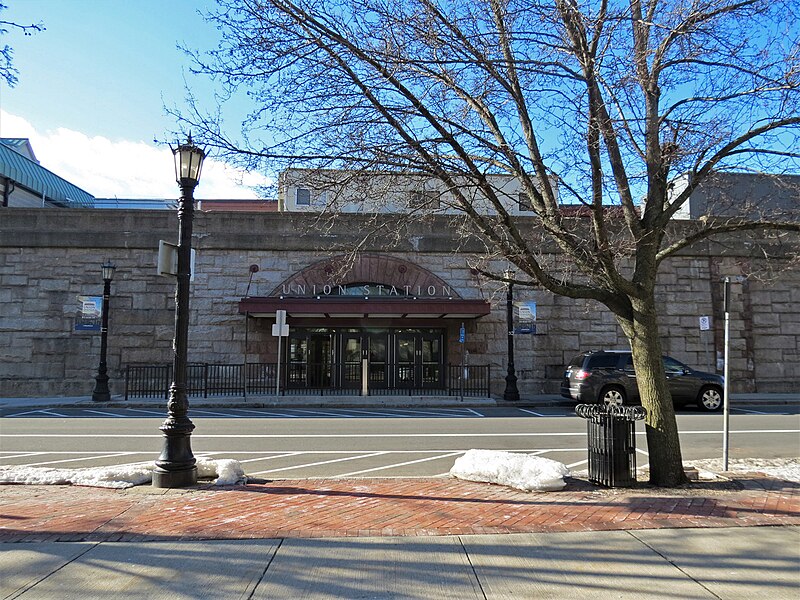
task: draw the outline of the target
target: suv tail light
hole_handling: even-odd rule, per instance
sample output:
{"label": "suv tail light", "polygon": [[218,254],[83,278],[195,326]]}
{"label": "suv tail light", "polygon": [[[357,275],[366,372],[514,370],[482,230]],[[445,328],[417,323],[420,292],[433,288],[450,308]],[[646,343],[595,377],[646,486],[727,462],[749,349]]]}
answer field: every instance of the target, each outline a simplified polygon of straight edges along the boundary
{"label": "suv tail light", "polygon": [[590,376],[591,372],[581,369],[574,373],[574,378],[577,380],[582,380],[586,379]]}

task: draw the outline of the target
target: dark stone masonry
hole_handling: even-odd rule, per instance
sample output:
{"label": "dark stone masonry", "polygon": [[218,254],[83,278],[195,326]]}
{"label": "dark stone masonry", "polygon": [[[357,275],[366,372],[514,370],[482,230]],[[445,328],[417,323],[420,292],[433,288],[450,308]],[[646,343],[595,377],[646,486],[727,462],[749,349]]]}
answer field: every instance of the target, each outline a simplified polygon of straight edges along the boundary
{"label": "dark stone masonry", "polygon": [[[302,327],[423,328],[439,331],[445,363],[459,364],[464,349],[469,353],[469,364],[491,366],[493,395],[502,394],[506,363],[505,289],[482,279],[468,264],[479,246],[463,242],[446,216],[411,226],[399,245],[385,248],[376,240],[364,247],[358,266],[342,269],[342,249],[360,239],[367,220],[359,215],[341,215],[333,228],[318,227],[313,215],[282,213],[198,212],[194,223],[195,273],[191,288],[189,360],[196,363],[243,363],[275,361],[277,345],[272,333],[273,316],[240,314],[240,302],[245,296],[275,300],[284,291],[310,296],[313,284],[332,295],[369,291],[390,297],[409,304],[408,313],[389,315],[309,315],[289,325]],[[123,393],[125,366],[171,363],[174,316],[174,279],[156,274],[159,239],[175,243],[177,224],[176,215],[166,211],[19,208],[3,210],[0,221],[0,396],[90,395],[99,357],[100,331],[75,329],[81,297],[102,295],[101,263],[110,258],[117,266],[111,289],[108,364],[112,394]],[[731,382],[733,392],[794,392],[800,373],[800,269],[791,269],[776,248],[771,279],[752,277],[734,284],[731,308]],[[664,352],[698,369],[721,371],[723,328],[720,278],[763,270],[748,245],[731,240],[725,244],[701,244],[662,265],[660,278],[661,320]],[[536,334],[515,335],[516,366],[521,396],[557,392],[565,364],[580,351],[594,349],[624,349],[628,345],[612,314],[598,303],[569,300],[539,289],[514,286],[514,301],[536,303]],[[413,315],[416,288],[423,294],[432,289],[433,301],[469,307],[486,300],[492,309],[487,316],[473,317]],[[709,330],[700,329],[700,317],[709,317]],[[311,277],[315,272],[330,275],[330,282]],[[461,322],[465,324],[465,343],[459,341]]]}

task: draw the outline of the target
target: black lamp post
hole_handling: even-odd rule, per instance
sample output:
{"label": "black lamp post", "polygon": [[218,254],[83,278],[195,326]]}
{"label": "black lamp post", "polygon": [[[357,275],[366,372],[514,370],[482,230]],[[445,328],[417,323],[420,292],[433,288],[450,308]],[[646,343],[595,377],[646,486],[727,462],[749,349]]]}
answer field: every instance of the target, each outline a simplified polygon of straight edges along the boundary
{"label": "black lamp post", "polygon": [[110,296],[110,286],[116,266],[108,260],[100,266],[101,267],[104,284],[101,319],[101,350],[99,367],[95,385],[92,396],[92,400],[100,402],[105,401],[110,401],[111,397],[108,383],[109,379],[107,372],[107,352],[108,320]]}
{"label": "black lamp post", "polygon": [[153,472],[152,485],[159,488],[174,488],[194,485],[197,480],[196,460],[192,453],[190,440],[194,425],[188,417],[187,370],[188,324],[189,318],[189,290],[191,271],[191,244],[194,203],[193,192],[199,181],[202,164],[205,154],[203,150],[193,144],[190,135],[187,142],[174,150],[176,178],[181,190],[178,211],[178,232],[176,302],[173,374],[173,381],[169,389],[168,416],[160,428],[164,435],[162,450]]}
{"label": "black lamp post", "polygon": [[506,387],[503,396],[504,400],[511,401],[518,401],[520,397],[517,385],[517,378],[515,374],[514,359],[513,302],[513,278],[515,273],[512,269],[508,269],[503,273],[507,283],[506,306],[507,310],[508,350],[508,363],[506,379]]}

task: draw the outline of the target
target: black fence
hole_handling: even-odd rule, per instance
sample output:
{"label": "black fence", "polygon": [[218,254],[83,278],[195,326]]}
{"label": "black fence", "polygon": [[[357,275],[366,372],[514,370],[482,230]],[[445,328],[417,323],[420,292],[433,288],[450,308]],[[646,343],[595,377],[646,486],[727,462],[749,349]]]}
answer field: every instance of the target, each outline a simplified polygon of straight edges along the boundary
{"label": "black fence", "polygon": [[[189,364],[187,376],[187,394],[196,397],[224,396],[309,395],[361,395],[361,365],[313,365],[309,364],[281,366],[281,386],[277,386],[277,363],[219,364]],[[486,365],[446,365],[443,371],[434,377],[429,374],[410,380],[400,380],[390,368],[370,370],[367,389],[369,395],[376,396],[392,395],[490,397],[490,367]],[[125,398],[167,398],[172,380],[172,365],[130,365],[126,369]]]}

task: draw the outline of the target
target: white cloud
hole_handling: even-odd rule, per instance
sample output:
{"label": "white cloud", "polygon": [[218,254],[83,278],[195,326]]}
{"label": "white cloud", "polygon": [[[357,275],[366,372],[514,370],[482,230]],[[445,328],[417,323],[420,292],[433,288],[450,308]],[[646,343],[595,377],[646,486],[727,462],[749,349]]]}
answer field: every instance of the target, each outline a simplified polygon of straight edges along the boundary
{"label": "white cloud", "polygon": [[[29,138],[35,154],[42,166],[96,197],[123,198],[178,198],[179,192],[175,179],[172,153],[169,149],[139,141],[113,140],[100,136],[90,137],[80,132],[64,128],[43,132],[38,131],[24,118],[0,111],[1,132],[3,137]],[[194,195],[200,199],[253,199],[258,197],[250,186],[267,185],[269,181],[259,174],[245,172],[228,166],[212,158],[205,160],[201,181]]]}

